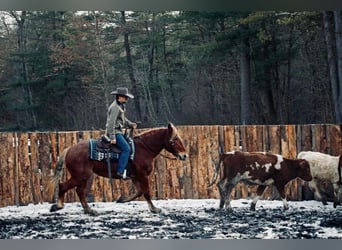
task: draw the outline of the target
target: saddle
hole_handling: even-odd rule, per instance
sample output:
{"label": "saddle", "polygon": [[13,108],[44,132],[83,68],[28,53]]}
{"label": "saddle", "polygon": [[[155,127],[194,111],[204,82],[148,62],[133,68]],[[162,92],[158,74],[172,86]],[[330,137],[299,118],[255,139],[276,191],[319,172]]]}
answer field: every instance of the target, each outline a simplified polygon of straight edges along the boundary
{"label": "saddle", "polygon": [[[111,160],[118,160],[121,152],[121,150],[118,146],[114,144],[110,144],[110,140],[106,135],[102,135],[100,138],[94,139],[90,139],[89,141],[89,145],[90,159],[100,161],[105,161],[109,158]],[[132,160],[134,159],[135,151],[135,147],[134,142],[132,138],[128,136],[124,136],[130,146],[131,149],[130,158]]]}

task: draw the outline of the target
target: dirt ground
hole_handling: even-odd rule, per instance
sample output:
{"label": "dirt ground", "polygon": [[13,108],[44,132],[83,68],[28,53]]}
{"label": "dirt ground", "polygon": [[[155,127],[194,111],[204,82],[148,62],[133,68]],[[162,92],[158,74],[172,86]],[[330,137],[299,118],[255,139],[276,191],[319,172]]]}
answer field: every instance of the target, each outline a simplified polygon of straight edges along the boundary
{"label": "dirt ground", "polygon": [[242,199],[232,201],[233,213],[218,209],[218,200],[212,199],[206,200],[180,200],[154,201],[154,204],[162,209],[161,214],[153,214],[148,211],[146,201],[137,201],[124,204],[110,203],[92,203],[91,205],[99,214],[95,216],[85,215],[79,203],[67,203],[65,208],[53,213],[49,212],[50,204],[46,203],[21,207],[12,206],[0,209],[0,239],[107,239],[217,239],[342,239],[342,207],[333,208],[331,203],[324,207],[319,201],[289,202],[290,209],[283,212],[282,201],[259,201],[256,211],[249,211],[250,200]]}

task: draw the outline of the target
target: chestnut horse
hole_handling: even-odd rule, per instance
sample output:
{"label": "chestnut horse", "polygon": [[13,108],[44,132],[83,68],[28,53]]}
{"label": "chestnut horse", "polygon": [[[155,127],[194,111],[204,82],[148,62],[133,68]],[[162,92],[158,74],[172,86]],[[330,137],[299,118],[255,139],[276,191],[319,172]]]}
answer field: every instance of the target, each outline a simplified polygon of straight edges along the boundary
{"label": "chestnut horse", "polygon": [[[164,149],[171,153],[180,160],[186,160],[187,156],[182,140],[178,133],[176,127],[170,122],[166,128],[154,128],[134,136],[135,147],[136,151],[134,159],[128,163],[132,174],[132,181],[136,189],[135,193],[127,197],[122,196],[116,201],[122,203],[131,201],[143,195],[147,202],[151,212],[157,213],[162,210],[154,206],[151,200],[149,186],[149,181],[148,177],[151,173],[153,169],[153,159]],[[76,191],[85,213],[89,214],[96,215],[96,211],[92,210],[89,206],[86,200],[86,189],[88,180],[91,178],[93,172],[102,177],[109,177],[106,162],[93,160],[89,159],[89,141],[85,140],[64,150],[57,164],[55,175],[48,188],[52,197],[54,192],[58,191],[58,197],[57,204],[52,205],[50,211],[56,211],[64,207],[64,195],[69,190],[76,187]],[[70,179],[63,183],[59,183],[62,173],[63,165],[65,165],[71,175]],[[119,178],[115,174],[116,173],[117,161],[111,161],[111,171],[114,175],[113,178]]]}

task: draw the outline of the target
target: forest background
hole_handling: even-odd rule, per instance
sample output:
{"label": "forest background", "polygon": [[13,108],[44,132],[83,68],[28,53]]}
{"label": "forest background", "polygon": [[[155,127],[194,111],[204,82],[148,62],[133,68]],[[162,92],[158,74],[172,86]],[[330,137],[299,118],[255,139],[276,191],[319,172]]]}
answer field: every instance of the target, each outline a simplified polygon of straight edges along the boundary
{"label": "forest background", "polygon": [[170,121],[176,125],[253,124],[342,123],[342,32],[340,11],[283,12],[279,11],[223,12],[191,11],[81,11],[0,11],[0,131],[73,130],[105,129],[107,108],[114,99],[110,92],[121,86],[127,86],[136,97],[127,104],[128,116],[131,120],[141,122],[140,127],[153,127],[163,125]]}

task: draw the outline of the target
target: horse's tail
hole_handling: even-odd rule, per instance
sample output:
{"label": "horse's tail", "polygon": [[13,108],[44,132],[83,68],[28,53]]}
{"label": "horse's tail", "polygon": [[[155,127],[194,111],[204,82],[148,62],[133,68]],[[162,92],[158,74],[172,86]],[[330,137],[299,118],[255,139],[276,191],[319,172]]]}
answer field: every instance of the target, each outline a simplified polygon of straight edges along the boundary
{"label": "horse's tail", "polygon": [[217,165],[215,166],[215,163],[212,159],[213,163],[213,164],[215,167],[215,171],[211,181],[208,185],[208,187],[211,187],[216,181],[219,173],[222,160],[222,158],[223,158],[221,154],[220,153],[219,160],[219,161]]}
{"label": "horse's tail", "polygon": [[47,196],[52,202],[56,200],[57,199],[58,191],[58,184],[63,174],[63,168],[65,160],[66,155],[70,147],[66,148],[66,150],[65,148],[60,156],[56,166],[56,168],[54,176],[50,177],[50,178],[45,189],[45,192]]}

